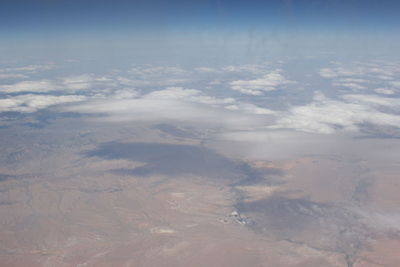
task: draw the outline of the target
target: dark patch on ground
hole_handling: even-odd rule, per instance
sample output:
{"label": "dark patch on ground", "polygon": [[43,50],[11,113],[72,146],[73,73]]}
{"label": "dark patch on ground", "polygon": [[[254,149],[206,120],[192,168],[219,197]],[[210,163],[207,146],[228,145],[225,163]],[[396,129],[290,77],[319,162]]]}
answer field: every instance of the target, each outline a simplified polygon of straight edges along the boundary
{"label": "dark patch on ground", "polygon": [[317,222],[319,217],[325,217],[329,206],[326,204],[322,204],[303,199],[291,199],[283,196],[276,195],[259,201],[247,202],[238,203],[236,207],[240,213],[253,214],[254,219],[254,223],[253,227],[258,230],[265,231],[269,231],[271,230],[284,238],[288,238],[297,233],[304,230],[307,227],[312,227],[315,220]]}
{"label": "dark patch on ground", "polygon": [[275,195],[261,200],[250,202],[241,202],[236,205],[238,212],[247,218],[251,222],[247,225],[258,232],[269,235],[282,240],[289,240],[306,244],[311,247],[334,252],[344,255],[348,266],[352,266],[357,258],[358,253],[363,247],[372,231],[364,224],[361,216],[350,209],[342,206],[329,203],[320,203],[305,199],[292,199],[282,195]]}
{"label": "dark patch on ground", "polygon": [[[235,184],[232,185],[235,186],[243,186],[266,183],[269,184],[280,184],[285,182],[279,178],[284,175],[284,173],[281,169],[273,168],[257,168],[257,169],[252,167],[248,164],[246,163],[242,163],[240,167],[241,170],[247,178],[241,180]],[[268,177],[268,181],[267,181],[262,177]]]}
{"label": "dark patch on ground", "polygon": [[376,125],[364,123],[360,125],[360,129],[361,135],[359,136],[354,137],[354,139],[400,139],[400,127]]}
{"label": "dark patch on ground", "polygon": [[18,202],[8,201],[0,201],[0,206],[7,206],[12,205],[17,203]]}
{"label": "dark patch on ground", "polygon": [[167,124],[159,124],[155,126],[155,128],[167,134],[180,138],[186,138],[193,139],[198,137],[194,134],[188,131],[177,127],[173,125]]}
{"label": "dark patch on ground", "polygon": [[54,121],[58,119],[67,118],[77,118],[82,117],[82,114],[71,112],[49,112],[48,110],[44,109],[45,110],[36,111],[38,112],[34,113],[34,117],[36,121],[32,122],[25,123],[24,125],[32,128],[36,128],[38,129],[43,128],[48,125],[52,123]]}
{"label": "dark patch on ground", "polygon": [[374,181],[375,180],[371,177],[365,177],[356,182],[355,187],[353,193],[351,197],[352,202],[359,205],[365,205],[371,197],[371,193],[370,191],[373,185]]}
{"label": "dark patch on ground", "polygon": [[20,112],[12,111],[7,111],[3,112],[0,112],[0,117],[4,117],[8,119],[11,119],[18,120],[23,118],[26,117],[26,114]]}
{"label": "dark patch on ground", "polygon": [[14,179],[17,177],[15,175],[1,174],[0,175],[0,182]]}
{"label": "dark patch on ground", "polygon": [[268,179],[268,171],[255,169],[250,166],[246,163],[239,161],[235,161],[221,155],[207,148],[190,145],[167,144],[157,143],[120,143],[112,142],[103,144],[96,149],[92,151],[87,152],[86,155],[91,157],[95,156],[107,159],[126,159],[134,161],[144,162],[146,165],[131,169],[122,169],[114,170],[115,173],[126,175],[147,176],[153,174],[160,174],[168,176],[174,176],[191,175],[214,179],[221,179],[236,183],[240,181],[252,182],[266,181],[266,175]]}

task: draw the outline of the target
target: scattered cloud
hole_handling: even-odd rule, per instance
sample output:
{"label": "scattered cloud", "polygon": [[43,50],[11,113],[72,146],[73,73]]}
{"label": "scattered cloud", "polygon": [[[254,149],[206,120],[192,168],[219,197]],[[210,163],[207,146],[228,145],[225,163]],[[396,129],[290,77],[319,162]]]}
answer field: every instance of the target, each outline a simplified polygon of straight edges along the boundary
{"label": "scattered cloud", "polygon": [[400,81],[394,81],[390,82],[390,85],[397,88],[400,88]]}
{"label": "scattered cloud", "polygon": [[347,94],[348,95],[343,95],[343,98],[353,103],[357,103],[361,104],[377,106],[392,107],[399,107],[400,109],[400,102],[398,98],[392,98],[379,96],[375,95],[371,95]]}
{"label": "scattered cloud", "polygon": [[65,77],[52,80],[43,80],[23,81],[11,84],[0,85],[0,92],[7,93],[19,93],[23,92],[40,93],[56,91],[66,91],[73,92],[91,89],[95,86],[104,87],[104,86],[111,87],[115,87],[113,80],[107,77],[100,76],[98,77],[93,75],[87,74],[82,75]]}
{"label": "scattered cloud", "polygon": [[260,74],[265,73],[265,69],[266,67],[265,65],[255,64],[247,64],[243,65],[231,65],[225,66],[221,68],[221,71],[226,72],[234,72],[238,73],[245,72],[256,74]]}
{"label": "scattered cloud", "polygon": [[192,102],[205,104],[212,105],[231,104],[236,101],[232,98],[217,98],[205,95],[201,91],[194,89],[187,89],[180,87],[169,87],[163,90],[154,91],[144,96],[144,98],[163,99],[167,99],[182,100]]}
{"label": "scattered cloud", "polygon": [[[281,68],[265,73],[266,65],[244,65],[214,68],[203,67],[187,70],[177,67],[138,66],[129,70],[125,76],[120,70],[107,75],[86,74],[56,78],[52,80],[24,81],[13,84],[0,85],[0,91],[4,94],[25,93],[25,95],[9,95],[0,100],[0,111],[32,112],[53,105],[72,102],[80,102],[64,108],[73,111],[87,113],[101,113],[106,115],[104,118],[114,121],[178,121],[219,124],[221,120],[215,120],[216,117],[224,117],[223,124],[239,129],[243,127],[271,129],[293,129],[304,132],[329,134],[342,131],[355,132],[364,124],[400,127],[400,103],[393,96],[396,92],[394,88],[398,85],[396,80],[384,81],[394,87],[378,88],[366,94],[344,94],[336,98],[329,98],[317,91],[309,104],[293,106],[287,111],[273,111],[266,106],[259,106],[246,96],[245,101],[231,97],[228,90],[206,93],[215,89],[209,85],[221,86],[228,81],[231,89],[253,96],[261,95],[265,92],[276,90],[285,85],[295,83],[283,76]],[[384,73],[376,65],[358,64],[351,70],[337,63],[337,67],[320,69],[320,75],[334,79],[333,84],[357,90],[365,89],[372,83],[368,75]],[[196,80],[196,72],[215,73],[223,77],[217,80],[211,73],[208,80]],[[238,77],[255,77],[260,78],[248,79],[238,79]],[[183,86],[177,86],[178,83],[185,83],[189,88]],[[262,70],[265,74],[260,77],[257,73]],[[247,72],[258,75],[241,75]],[[190,88],[205,88],[205,91]],[[231,75],[236,72],[241,72],[241,74]],[[389,70],[384,75],[390,75]],[[64,95],[58,97],[55,93]],[[275,117],[275,124],[271,121]]]}
{"label": "scattered cloud", "polygon": [[238,103],[230,105],[229,105],[225,107],[226,109],[233,110],[238,110],[246,112],[251,114],[268,115],[274,114],[276,113],[272,110],[260,107],[250,103]]}
{"label": "scattered cloud", "polygon": [[352,76],[361,74],[357,71],[353,71],[344,69],[341,67],[337,67],[339,68],[323,68],[318,71],[320,72],[318,72],[321,77],[328,78],[334,78],[344,76]]}
{"label": "scattered cloud", "polygon": [[145,76],[154,75],[158,76],[163,75],[183,75],[188,73],[188,71],[180,67],[174,66],[135,66],[129,70],[129,73],[134,75],[137,76]]}
{"label": "scattered cloud", "polygon": [[[400,83],[394,79],[400,75],[400,65],[395,62],[375,62],[369,63],[355,62],[347,64],[343,64],[336,62],[335,67],[327,68],[323,68],[318,71],[320,76],[331,80],[333,86],[345,88],[353,90],[353,91],[370,89],[370,90],[380,94],[390,94],[390,90],[397,87],[400,87]],[[377,88],[379,89],[372,89]],[[385,88],[387,89],[380,89]]]}
{"label": "scattered cloud", "polygon": [[396,75],[398,71],[398,67],[391,64],[378,63],[363,63],[355,62],[344,66],[344,64],[336,63],[337,67],[327,68],[321,68],[318,72],[321,77],[328,78],[346,78],[358,76],[358,77],[373,76],[377,78],[381,78],[384,80],[389,78],[389,79]]}
{"label": "scattered cloud", "polygon": [[21,72],[36,73],[36,72],[54,69],[56,65],[52,64],[44,64],[42,65],[30,65],[19,67],[14,67],[0,68],[0,73]]}
{"label": "scattered cloud", "polygon": [[75,91],[86,90],[91,88],[95,86],[115,86],[113,79],[106,76],[96,76],[92,74],[82,74],[84,75],[79,75],[66,77],[61,79],[61,81],[58,86],[61,90],[66,89],[71,91]]}
{"label": "scattered cloud", "polygon": [[278,86],[288,84],[293,82],[286,79],[281,73],[282,71],[279,69],[271,72],[267,74],[260,78],[251,80],[237,80],[230,83],[232,89],[240,92],[244,94],[255,95],[262,95],[263,92],[276,90]]}
{"label": "scattered cloud", "polygon": [[272,128],[285,128],[314,133],[331,134],[340,131],[359,131],[359,124],[368,123],[378,125],[382,125],[400,127],[400,116],[396,114],[385,113],[379,110],[376,106],[386,106],[390,107],[399,106],[398,101],[393,99],[369,95],[344,95],[342,100],[336,100],[325,97],[322,93],[316,92],[312,102],[303,106],[297,106],[292,108],[282,116]]}
{"label": "scattered cloud", "polygon": [[0,73],[0,79],[24,79],[28,78],[28,76],[24,74],[12,73]]}
{"label": "scattered cloud", "polygon": [[170,86],[174,86],[182,84],[187,82],[188,80],[185,78],[172,78],[168,76],[153,77],[141,78],[142,79],[134,78],[129,78],[120,76],[115,79],[118,83],[124,86],[139,87],[151,87]]}
{"label": "scattered cloud", "polygon": [[52,82],[48,80],[42,80],[40,81],[24,81],[9,85],[0,85],[0,92],[9,93],[30,92],[46,92],[53,91],[57,89],[56,85]]}
{"label": "scattered cloud", "polygon": [[134,98],[139,96],[139,94],[136,90],[129,88],[125,88],[117,90],[112,93],[112,97],[116,99],[125,99]]}
{"label": "scattered cloud", "polygon": [[14,97],[10,97],[5,99],[0,99],[0,112],[8,112],[13,111],[25,113],[29,113],[52,106],[58,104],[70,103],[82,101],[86,98],[84,96],[72,95],[52,96],[54,95],[40,95],[28,94],[26,95],[19,95]]}
{"label": "scattered cloud", "polygon": [[366,89],[366,87],[358,84],[356,83],[347,82],[343,83],[337,82],[338,83],[333,83],[334,86],[340,87],[344,87],[356,90],[361,90]]}
{"label": "scattered cloud", "polygon": [[218,73],[221,71],[215,68],[205,67],[197,67],[199,68],[195,68],[194,71],[198,72],[209,73]]}
{"label": "scattered cloud", "polygon": [[395,94],[395,91],[391,89],[385,88],[378,88],[373,90],[375,91],[373,92],[379,93],[377,94],[391,95]]}

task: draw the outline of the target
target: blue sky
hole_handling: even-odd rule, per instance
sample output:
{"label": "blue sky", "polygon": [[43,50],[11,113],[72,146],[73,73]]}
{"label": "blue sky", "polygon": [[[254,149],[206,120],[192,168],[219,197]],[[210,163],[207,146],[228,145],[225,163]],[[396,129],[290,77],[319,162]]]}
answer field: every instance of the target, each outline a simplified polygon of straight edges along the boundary
{"label": "blue sky", "polygon": [[262,1],[229,1],[225,0],[191,1],[174,0],[170,1],[153,0],[139,1],[122,1],[89,0],[81,1],[43,0],[36,1],[18,0],[1,0],[0,5],[0,28],[3,33],[3,38],[22,35],[28,37],[64,35],[75,36],[94,36],[106,33],[112,33],[122,35],[188,30],[192,31],[229,30],[237,32],[246,31],[250,29],[290,31],[296,30],[341,31],[393,31],[399,26],[398,12],[400,7],[399,1],[377,0],[333,0],[329,1],[305,0],[292,1],[288,0]]}
{"label": "blue sky", "polygon": [[165,1],[157,0],[125,1],[87,0],[83,1],[45,0],[32,1],[24,0],[0,0],[0,51],[4,58],[18,57],[22,59],[37,58],[52,58],[75,56],[122,62],[125,58],[138,56],[150,60],[164,57],[166,61],[174,60],[189,61],[202,60],[206,58],[210,62],[240,57],[249,61],[267,54],[275,56],[332,53],[345,58],[350,54],[385,54],[392,56],[397,53],[397,48],[400,24],[398,17],[400,2],[385,0],[332,0],[328,1],[314,0],[234,1],[220,0],[187,1],[177,0]]}

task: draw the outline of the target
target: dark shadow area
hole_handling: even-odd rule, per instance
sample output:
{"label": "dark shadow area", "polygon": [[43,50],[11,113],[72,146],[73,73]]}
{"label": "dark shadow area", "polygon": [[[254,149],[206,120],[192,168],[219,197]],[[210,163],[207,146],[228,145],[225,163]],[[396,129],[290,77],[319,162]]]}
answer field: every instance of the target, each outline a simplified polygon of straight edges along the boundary
{"label": "dark shadow area", "polygon": [[45,109],[46,110],[41,110],[35,113],[34,114],[35,122],[27,123],[23,124],[26,126],[33,128],[40,129],[45,127],[53,122],[58,119],[67,118],[79,118],[83,116],[82,114],[71,112],[59,112],[57,113],[53,112],[49,112],[49,111]]}
{"label": "dark shadow area", "polygon": [[330,203],[322,203],[313,201],[303,198],[289,198],[283,195],[276,194],[270,197],[256,201],[246,202],[241,202],[236,204],[236,208],[239,213],[247,219],[247,226],[258,232],[283,240],[297,244],[305,244],[310,247],[339,253],[345,255],[348,266],[352,266],[352,264],[357,257],[358,252],[362,249],[372,230],[363,222],[363,217],[347,207]]}
{"label": "dark shadow area", "polygon": [[360,134],[359,136],[355,136],[354,139],[400,139],[400,127],[376,125],[364,123],[360,125]]}
{"label": "dark shadow area", "polygon": [[305,228],[312,226],[314,222],[318,222],[318,218],[327,217],[329,213],[329,205],[318,203],[305,199],[292,199],[277,195],[256,201],[248,202],[241,202],[236,205],[237,210],[241,213],[250,214],[254,222],[252,226],[253,227],[258,230],[265,231],[270,231],[287,238],[296,233],[305,230]]}
{"label": "dark shadow area", "polygon": [[[253,182],[268,181],[268,169],[262,170],[253,168],[246,163],[229,159],[207,148],[189,145],[168,144],[156,143],[120,143],[113,142],[100,145],[97,149],[87,152],[86,155],[91,157],[95,156],[107,159],[125,159],[135,161],[144,162],[146,165],[132,169],[118,169],[113,171],[116,173],[126,175],[147,176],[153,174],[160,174],[170,176],[192,175],[214,179],[221,179],[230,181],[236,183],[240,181]],[[277,172],[275,169],[271,172]]]}
{"label": "dark shadow area", "polygon": [[8,201],[0,201],[0,206],[7,206],[12,205],[17,203],[18,202]]}
{"label": "dark shadow area", "polygon": [[14,179],[17,177],[14,175],[0,174],[0,182]]}
{"label": "dark shadow area", "polygon": [[174,136],[178,138],[185,138],[194,139],[198,137],[194,134],[188,131],[177,127],[173,125],[167,124],[159,124],[154,127],[164,133]]}
{"label": "dark shadow area", "polygon": [[[275,185],[284,183],[283,179],[279,179],[285,174],[282,170],[275,168],[254,168],[249,165],[250,164],[245,163],[241,163],[240,168],[245,178],[241,180],[234,184],[232,185],[235,186],[245,186],[264,183],[271,185],[273,184]],[[267,180],[263,177],[268,177],[268,180]]]}

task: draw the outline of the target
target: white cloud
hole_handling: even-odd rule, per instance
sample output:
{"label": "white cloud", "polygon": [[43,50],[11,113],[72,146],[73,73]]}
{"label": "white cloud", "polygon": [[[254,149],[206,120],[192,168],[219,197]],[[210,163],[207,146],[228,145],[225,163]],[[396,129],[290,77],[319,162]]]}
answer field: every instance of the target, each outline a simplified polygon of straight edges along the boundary
{"label": "white cloud", "polygon": [[63,90],[67,89],[71,91],[77,91],[90,89],[96,85],[101,85],[114,86],[114,80],[105,76],[97,76],[90,74],[82,74],[84,75],[79,75],[66,77],[61,79],[61,84],[60,82],[59,87],[62,91]]}
{"label": "white cloud", "polygon": [[23,74],[13,73],[0,73],[0,79],[24,79],[28,78],[28,76]]}
{"label": "white cloud", "polygon": [[375,95],[362,95],[356,94],[354,95],[350,94],[346,94],[348,95],[343,95],[343,99],[347,100],[351,102],[356,103],[370,105],[375,105],[389,107],[400,107],[400,99],[396,98],[392,98],[379,96]]}
{"label": "white cloud", "polygon": [[400,88],[400,81],[394,81],[389,83],[391,84],[390,85],[394,86],[392,87]]}
{"label": "white cloud", "polygon": [[329,68],[323,68],[318,71],[318,72],[321,77],[328,78],[334,78],[339,76],[337,74],[333,69]]}
{"label": "white cloud", "polygon": [[199,103],[212,105],[229,104],[236,102],[233,98],[217,98],[205,95],[201,93],[201,91],[194,89],[187,89],[180,87],[168,87],[167,89],[152,92],[144,96],[144,98],[163,99],[173,99]]}
{"label": "white cloud", "polygon": [[279,69],[269,73],[258,79],[250,80],[237,80],[230,83],[232,89],[240,92],[244,94],[255,95],[260,95],[266,91],[272,91],[277,89],[277,87],[286,84],[292,83],[294,82],[287,80],[281,73]]}
{"label": "white cloud", "polygon": [[138,67],[134,67],[128,72],[136,76],[151,76],[170,75],[183,75],[187,74],[187,71],[179,67],[175,66],[136,66]]}
{"label": "white cloud", "polygon": [[116,99],[128,99],[138,97],[139,94],[138,93],[136,90],[128,88],[123,88],[125,89],[120,89],[115,91],[112,93],[112,97]]}
{"label": "white cloud", "polygon": [[340,78],[342,79],[338,79],[338,81],[333,83],[332,85],[340,87],[344,87],[349,88],[355,90],[362,90],[367,89],[367,87],[363,85],[360,84],[363,84],[368,83],[368,80],[359,78]]}
{"label": "white cloud", "polygon": [[179,78],[172,78],[168,76],[161,76],[157,77],[150,77],[139,79],[134,79],[123,77],[117,77],[115,80],[120,84],[124,86],[141,87],[162,86],[173,86],[181,84],[187,82],[187,79]]}
{"label": "white cloud", "polygon": [[356,90],[361,90],[366,89],[366,87],[358,84],[357,83],[353,83],[347,82],[349,83],[333,83],[332,85],[340,87],[344,87]]}
{"label": "white cloud", "polygon": [[24,81],[20,82],[10,85],[0,85],[0,91],[3,92],[8,93],[29,92],[47,92],[56,90],[56,86],[53,82],[46,80],[43,80],[39,81]]}
{"label": "white cloud", "polygon": [[234,73],[232,74],[239,73],[243,73],[260,74],[265,73],[266,69],[266,65],[254,64],[245,64],[243,65],[229,65],[218,68],[204,67],[199,67],[194,69],[194,71],[198,72],[209,73],[215,73],[219,74],[224,73]]}
{"label": "white cloud", "polygon": [[221,71],[226,72],[237,72],[235,73],[247,72],[255,74],[258,74],[265,73],[265,69],[266,67],[265,65],[253,64],[247,64],[243,65],[231,65],[225,66],[221,68]]}
{"label": "white cloud", "polygon": [[395,94],[395,91],[391,89],[385,88],[378,88],[373,90],[375,91],[375,92],[380,94],[391,95]]}
{"label": "white cloud", "polygon": [[347,83],[368,83],[368,80],[359,78],[342,78],[338,80],[340,81],[338,82]]}
{"label": "white cloud", "polygon": [[337,67],[327,68],[323,68],[318,71],[320,76],[331,80],[333,86],[348,88],[355,90],[364,90],[368,89],[383,94],[390,94],[388,90],[380,90],[376,91],[372,88],[383,88],[385,87],[389,89],[400,87],[400,82],[393,80],[400,75],[400,67],[397,63],[382,61],[379,62],[366,63],[360,62],[354,62],[346,65],[338,63],[335,63]]}
{"label": "white cloud", "polygon": [[65,96],[39,95],[28,94],[26,95],[21,95],[4,99],[0,99],[0,111],[3,112],[14,111],[18,112],[29,113],[34,112],[40,109],[42,109],[58,104],[69,103],[82,101],[86,98],[84,96],[70,95]]}
{"label": "white cloud", "polygon": [[[68,91],[72,92],[86,90],[93,88],[94,86],[105,87],[103,86],[114,87],[116,82],[107,77],[97,76],[92,75],[88,74],[67,77],[51,80],[23,81],[12,84],[0,85],[0,92],[9,93],[31,92],[35,92],[39,93],[55,91]],[[97,91],[102,89],[97,89]]]}
{"label": "white cloud", "polygon": [[0,73],[11,72],[25,72],[34,73],[40,71],[46,70],[50,70],[55,68],[55,65],[53,64],[46,64],[42,65],[31,65],[19,67],[0,68]]}
{"label": "white cloud", "polygon": [[238,104],[234,104],[226,106],[225,108],[231,110],[238,110],[246,112],[251,114],[268,115],[275,114],[275,112],[269,109],[263,108],[260,107],[250,103],[236,103]]}
{"label": "white cloud", "polygon": [[400,115],[385,113],[376,109],[374,105],[387,106],[391,107],[398,105],[396,99],[391,99],[368,95],[347,95],[343,96],[344,101],[334,100],[327,98],[320,93],[316,93],[314,97],[314,101],[307,105],[294,107],[282,115],[282,116],[272,128],[285,128],[294,129],[306,132],[328,134],[334,133],[337,131],[357,131],[360,124],[365,123],[369,123],[379,125],[385,125],[389,126],[400,127]]}
{"label": "white cloud", "polygon": [[208,67],[200,67],[193,69],[197,72],[212,73],[217,73],[221,72],[217,69]]}
{"label": "white cloud", "polygon": [[359,68],[350,69],[346,69],[342,67],[338,67],[334,68],[323,68],[318,71],[320,72],[318,72],[321,77],[328,78],[333,78],[347,76],[354,76],[363,74],[363,70]]}
{"label": "white cloud", "polygon": [[198,90],[179,87],[170,87],[163,90],[154,91],[148,94],[127,99],[99,99],[77,104],[72,106],[66,107],[66,110],[85,113],[99,113],[108,114],[103,119],[114,121],[139,121],[148,122],[173,121],[198,124],[206,123],[210,125],[236,127],[252,127],[260,125],[265,118],[261,115],[272,114],[272,111],[258,107],[252,104],[241,103],[232,98],[218,98],[211,96],[205,95]]}
{"label": "white cloud", "polygon": [[[358,79],[357,83],[365,82],[365,80],[358,77],[373,77],[384,80],[392,79],[399,71],[398,66],[394,65],[389,62],[371,63],[362,63],[356,62],[344,66],[340,63],[336,63],[337,67],[329,68],[321,68],[318,72],[321,77],[328,78],[338,78],[353,79],[353,81],[348,82],[357,82],[354,79]],[[353,78],[357,76],[358,78]]]}

